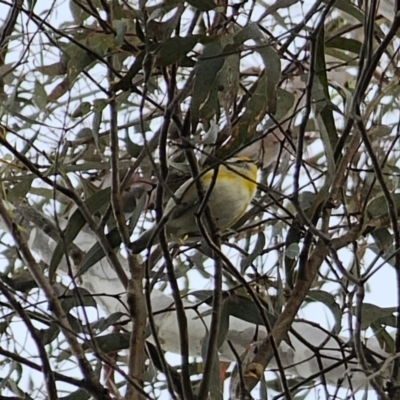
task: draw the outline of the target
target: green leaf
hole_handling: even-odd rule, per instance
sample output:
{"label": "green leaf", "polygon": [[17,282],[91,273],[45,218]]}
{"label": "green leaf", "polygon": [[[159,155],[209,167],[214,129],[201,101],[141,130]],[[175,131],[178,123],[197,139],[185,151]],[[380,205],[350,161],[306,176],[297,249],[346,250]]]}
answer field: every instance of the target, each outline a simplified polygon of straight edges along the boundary
{"label": "green leaf", "polygon": [[382,324],[391,326],[395,326],[396,322],[395,318],[393,314],[397,311],[397,307],[379,307],[374,304],[367,303],[363,303],[362,308],[362,316],[361,329],[365,330],[370,327],[371,324],[375,322]]}
{"label": "green leaf", "polygon": [[299,204],[301,208],[305,211],[309,210],[310,208],[313,204],[316,198],[316,194],[312,192],[308,191],[304,191],[300,193],[299,198]]}
{"label": "green leaf", "polygon": [[213,10],[216,6],[216,5],[213,0],[185,0],[187,1],[187,3],[196,8],[200,11],[209,11]]}
{"label": "green leaf", "polygon": [[94,56],[88,52],[84,50],[75,44],[71,44],[64,50],[68,56],[67,67],[67,79],[66,81],[70,88],[72,84],[81,72],[87,67],[92,64],[95,60]]}
{"label": "green leaf", "polygon": [[115,352],[120,350],[129,348],[130,340],[130,333],[113,333],[105,335],[89,340],[91,341],[84,342],[83,347],[85,350],[92,349],[94,345],[93,340],[95,343],[97,348],[104,353]]}
{"label": "green leaf", "polygon": [[378,257],[383,258],[383,259],[387,264],[393,266],[391,267],[396,267],[396,261],[394,256],[396,254],[392,251],[393,247],[389,247],[388,250],[384,251],[380,248],[380,243],[378,246],[375,241],[375,243],[370,244],[366,247],[370,250]]}
{"label": "green leaf", "polygon": [[375,336],[379,343],[381,348],[385,351],[391,354],[395,354],[395,341],[393,337],[379,324],[375,322],[373,322],[370,327],[373,331]]}
{"label": "green leaf", "polygon": [[[240,82],[240,59],[238,45],[235,43],[233,35],[226,35],[219,37],[217,43],[212,42],[205,45],[203,56],[199,61],[196,68],[195,87],[194,94],[192,98],[192,126],[194,128],[200,118],[206,126],[214,120],[219,118],[221,108],[225,110],[231,109],[236,100]],[[203,79],[208,79],[206,87],[203,84]],[[209,68],[212,69],[215,76],[211,76]]]}
{"label": "green leaf", "polygon": [[214,40],[204,46],[203,53],[198,62],[195,69],[196,70],[195,74],[194,83],[191,106],[192,129],[194,129],[199,119],[199,113],[200,109],[209,98],[209,94],[212,89],[217,76],[224,64],[225,60],[223,53],[224,46],[220,40]]}
{"label": "green leaf", "polygon": [[299,229],[295,226],[291,226],[288,231],[286,237],[285,243],[286,243],[285,255],[284,259],[285,265],[285,272],[286,282],[290,288],[294,288],[294,269],[297,262],[297,258],[299,253],[299,243],[301,239],[301,233]]}
{"label": "green leaf", "polygon": [[[105,257],[105,254],[100,244],[97,241],[92,247],[86,254],[81,263],[78,271],[75,276],[78,277],[84,273],[91,267]],[[111,247],[114,249],[118,248],[122,242],[120,234],[117,227],[113,229],[105,236],[109,242]]]}
{"label": "green leaf", "polygon": [[[277,107],[277,111],[275,115],[275,119],[279,121],[280,120],[284,118],[292,108],[294,104],[295,98],[295,96],[291,93],[281,88],[277,88],[277,101],[278,105]],[[276,122],[272,121],[267,125],[274,125],[275,123]]]}
{"label": "green leaf", "polygon": [[102,332],[107,329],[121,320],[121,318],[125,316],[129,320],[130,316],[121,312],[115,312],[110,315],[106,318],[103,317],[98,320],[94,323],[90,324],[92,330],[93,330],[99,333]]}
{"label": "green leaf", "polygon": [[46,91],[44,87],[41,83],[36,80],[35,82],[34,89],[34,99],[33,99],[38,108],[42,111],[46,110],[47,102],[47,95]]}
{"label": "green leaf", "polygon": [[102,111],[97,111],[97,110],[93,112],[92,127],[92,133],[94,141],[95,144],[100,153],[101,154],[99,142],[99,133],[100,127],[102,120]]}
{"label": "green leaf", "polygon": [[[316,81],[314,81],[314,87],[318,83],[322,86],[322,90],[325,101],[320,113],[321,117],[326,129],[327,134],[327,138],[322,137],[328,162],[328,170],[332,177],[335,171],[335,167],[333,154],[333,150],[336,146],[338,140],[338,136],[333,115],[332,108],[327,106],[331,103],[330,97],[325,58],[325,33],[323,26],[317,38],[316,55]],[[318,111],[318,103],[317,106],[317,113]]]}
{"label": "green leaf", "polygon": [[342,312],[339,306],[336,301],[335,297],[330,293],[320,290],[312,290],[308,292],[307,297],[314,301],[321,302],[329,308],[333,315],[335,320],[334,332],[339,333],[341,329]]}
{"label": "green leaf", "polygon": [[267,110],[268,104],[265,99],[268,97],[267,92],[267,88],[268,84],[266,75],[262,74],[254,84],[251,91],[251,97],[247,104],[244,112],[235,126],[232,134],[235,138],[235,140],[229,148],[229,152],[232,152],[241,147],[246,143],[250,142],[255,136],[257,132],[256,129],[257,126],[265,116]]}
{"label": "green leaf", "polygon": [[336,170],[336,165],[334,157],[334,147],[332,147],[332,137],[336,134],[332,134],[332,132],[336,132],[336,128],[331,129],[331,133],[329,133],[327,123],[329,124],[333,116],[331,110],[330,112],[326,106],[320,113],[316,115],[314,120],[316,129],[320,134],[324,149],[326,160],[326,167],[327,171],[324,186],[330,186]]}
{"label": "green leaf", "polygon": [[79,25],[82,25],[87,18],[91,15],[84,10],[80,6],[75,0],[70,0],[69,3],[69,7],[75,23]]}
{"label": "green leaf", "polygon": [[[53,254],[49,267],[49,280],[53,280],[57,269],[61,260],[65,253],[65,251],[74,240],[86,223],[84,217],[79,209],[77,209],[70,218],[66,227],[63,233],[63,238],[58,242]],[[93,214],[98,211],[103,207],[110,203],[111,188],[107,188],[100,191],[86,200],[85,204],[89,211]]]}
{"label": "green leaf", "polygon": [[144,148],[144,146],[143,145],[139,145],[135,143],[130,139],[129,132],[130,131],[126,130],[125,138],[124,138],[126,149],[130,156],[137,158],[138,156]]}
{"label": "green leaf", "polygon": [[[363,26],[365,22],[365,16],[363,12],[354,4],[346,0],[339,0],[335,2],[335,7],[344,12],[357,19]],[[324,2],[328,2],[328,0],[324,0]]]}
{"label": "green leaf", "polygon": [[175,63],[182,59],[198,42],[202,36],[198,35],[194,35],[186,37],[180,37],[178,36],[167,39],[161,46],[156,46],[160,48],[157,52],[156,65],[161,66],[167,66]]}
{"label": "green leaf", "polygon": [[[113,92],[117,92],[120,90],[126,91],[131,90],[132,85],[132,81],[142,68],[143,61],[146,53],[144,51],[140,51],[136,56],[135,60],[131,66],[130,67],[128,71],[121,80],[111,87]],[[140,26],[138,23],[136,26]]]}
{"label": "green leaf", "polygon": [[15,271],[13,278],[8,277],[6,274],[0,272],[0,279],[14,290],[19,291],[24,293],[28,293],[31,289],[39,287],[36,282],[33,278],[29,270],[20,268]]}
{"label": "green leaf", "polygon": [[[219,369],[219,357],[217,352],[214,356],[214,363],[212,367],[210,385],[209,389],[210,393],[210,398],[217,400],[223,400],[220,388],[221,388]],[[207,356],[209,339],[210,335],[208,330],[205,335],[201,341],[201,357],[205,360]]]}
{"label": "green leaf", "polygon": [[223,300],[222,305],[220,322],[219,326],[218,343],[218,348],[222,346],[226,339],[227,334],[229,330],[229,319],[230,315],[229,310],[230,309],[229,302],[229,298]]}
{"label": "green leaf", "polygon": [[91,109],[91,103],[89,102],[83,102],[78,105],[78,107],[72,112],[71,117],[73,118],[77,118],[82,117],[89,113]]}
{"label": "green leaf", "polygon": [[37,332],[41,342],[44,346],[49,344],[57,338],[60,332],[60,329],[56,323],[51,323],[49,328],[47,329],[42,329],[36,330]]}
{"label": "green leaf", "polygon": [[[367,207],[367,212],[368,216],[372,219],[374,218],[378,218],[389,215],[388,210],[387,200],[386,200],[385,196],[379,196],[370,201]],[[398,214],[400,211],[400,193],[392,193],[391,195],[396,207]]]}
{"label": "green leaf", "polygon": [[[86,254],[80,264],[78,272],[76,273],[76,277],[79,277],[95,264],[100,261],[106,256],[100,244],[96,242],[92,247]],[[139,219],[147,200],[147,194],[143,193],[136,203],[135,208],[130,218],[131,226],[135,227]],[[118,228],[113,228],[106,236],[106,238],[109,242],[111,247],[114,249],[118,248],[121,244],[122,240],[120,236]]]}
{"label": "green leaf", "polygon": [[24,199],[27,194],[31,189],[32,183],[34,179],[35,178],[31,178],[27,179],[24,179],[14,185],[7,193],[7,199],[12,203],[18,202],[22,199]]}
{"label": "green leaf", "polygon": [[136,34],[141,42],[145,43],[146,42],[146,38],[141,26],[140,21],[139,19],[135,21],[135,28]]}
{"label": "green leaf", "polygon": [[275,114],[277,110],[277,95],[276,91],[277,85],[280,79],[281,71],[280,58],[275,50],[269,46],[265,46],[264,40],[256,40],[260,47],[256,50],[260,54],[264,62],[266,68],[267,84],[267,95],[266,100],[268,113]]}
{"label": "green leaf", "polygon": [[74,392],[69,394],[69,395],[63,397],[59,397],[60,400],[89,400],[92,396],[84,389],[79,389]]}
{"label": "green leaf", "polygon": [[246,270],[260,254],[262,254],[264,250],[266,242],[265,235],[263,232],[260,232],[257,237],[257,240],[254,248],[251,254],[250,254],[242,259],[240,267],[241,273],[243,275],[245,274]]}
{"label": "green leaf", "polygon": [[120,19],[122,20],[117,20],[113,22],[113,24],[117,34],[116,34],[114,39],[115,41],[115,45],[120,48],[123,44],[125,36],[128,26],[127,20],[125,19]]}
{"label": "green leaf", "polygon": [[[228,298],[229,312],[230,315],[245,321],[255,324],[264,326],[264,320],[261,315],[258,306],[249,298],[239,295],[235,294],[231,294]],[[264,309],[266,317],[271,327],[275,324],[277,318],[273,314],[269,313],[266,309]]]}
{"label": "green leaf", "polygon": [[358,55],[359,55],[361,50],[362,44],[357,40],[349,38],[339,37],[335,37],[326,41],[326,47],[332,48],[336,48],[342,50],[354,53]]}
{"label": "green leaf", "polygon": [[236,43],[243,43],[247,40],[254,40],[257,46],[255,49],[260,55],[265,66],[267,83],[266,90],[266,97],[263,99],[266,100],[266,110],[272,114],[275,114],[277,110],[277,95],[276,91],[281,75],[281,66],[280,57],[270,43],[268,43],[263,32],[262,32],[257,23],[251,23],[238,34],[236,35],[235,40]]}
{"label": "green leaf", "polygon": [[67,67],[66,63],[58,62],[56,62],[56,63],[48,65],[39,66],[34,69],[44,75],[48,75],[49,77],[53,77],[65,74],[66,72],[66,67]]}
{"label": "green leaf", "polygon": [[389,231],[387,228],[377,228],[371,232],[371,236],[372,236],[377,246],[384,254],[388,255],[391,251],[393,244],[394,240],[393,236]]}
{"label": "green leaf", "polygon": [[277,0],[276,2],[271,5],[267,7],[265,12],[264,15],[269,15],[276,12],[278,10],[282,8],[286,8],[290,7],[295,4],[299,2],[301,0]]}
{"label": "green leaf", "polygon": [[299,244],[297,243],[291,243],[290,245],[286,247],[285,253],[285,257],[295,260],[298,258],[300,251]]}
{"label": "green leaf", "polygon": [[81,287],[77,287],[68,291],[61,301],[61,304],[65,312],[68,313],[72,308],[79,307],[97,307],[96,301],[94,299],[93,295],[87,290]]}

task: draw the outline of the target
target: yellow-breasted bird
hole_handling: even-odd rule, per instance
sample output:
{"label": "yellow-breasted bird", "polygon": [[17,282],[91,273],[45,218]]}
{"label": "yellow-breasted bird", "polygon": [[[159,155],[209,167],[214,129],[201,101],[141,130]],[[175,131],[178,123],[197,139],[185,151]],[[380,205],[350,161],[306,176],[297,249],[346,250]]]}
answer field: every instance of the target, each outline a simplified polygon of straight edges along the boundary
{"label": "yellow-breasted bird", "polygon": [[[255,194],[257,187],[256,183],[258,168],[254,161],[247,157],[238,156],[227,160],[226,162],[201,174],[200,178],[205,194],[212,184],[214,185],[208,199],[208,204],[219,230],[223,231],[231,226],[244,214]],[[196,221],[195,213],[199,210],[200,204],[198,193],[194,179],[191,178],[179,187],[174,196],[170,198],[164,210],[166,234],[168,241],[178,241],[188,237],[199,237],[200,233]],[[157,229],[156,225],[146,231],[136,240],[131,243],[129,247],[132,253],[137,254],[148,247],[150,238]],[[158,234],[153,239],[152,245],[158,243]]]}

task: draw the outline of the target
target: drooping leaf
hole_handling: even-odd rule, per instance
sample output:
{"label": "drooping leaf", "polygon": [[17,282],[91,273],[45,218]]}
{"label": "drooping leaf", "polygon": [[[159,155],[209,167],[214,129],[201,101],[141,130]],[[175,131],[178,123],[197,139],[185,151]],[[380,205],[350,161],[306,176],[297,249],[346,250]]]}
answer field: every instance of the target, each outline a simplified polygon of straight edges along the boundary
{"label": "drooping leaf", "polygon": [[47,65],[39,66],[36,67],[36,71],[37,71],[44,75],[51,77],[62,75],[66,73],[67,66],[65,61],[65,63],[64,63],[60,61],[56,63]]}
{"label": "drooping leaf", "polygon": [[[257,305],[249,298],[240,295],[234,294],[229,297],[229,311],[230,315],[240,319],[254,324],[261,325],[265,325],[264,320]],[[275,323],[277,318],[273,314],[269,313],[265,308],[264,313],[270,326],[273,327]]]}
{"label": "drooping leaf", "polygon": [[365,21],[365,16],[361,9],[354,4],[345,0],[339,0],[335,3],[335,7],[343,11],[356,19],[362,24],[364,25]]}
{"label": "drooping leaf", "polygon": [[[219,367],[219,356],[217,352],[214,355],[214,362],[212,367],[210,383],[209,389],[211,398],[218,400],[223,400],[220,388],[221,387],[219,370],[218,365]],[[202,346],[201,347],[201,354],[203,359],[205,360],[207,356],[208,352],[208,348],[210,333],[207,329],[207,331],[201,342]]]}
{"label": "drooping leaf", "polygon": [[334,331],[338,334],[341,330],[342,311],[337,303],[334,295],[325,291],[321,290],[309,290],[307,297],[315,301],[321,302],[329,308],[333,315],[335,320],[335,324]]}
{"label": "drooping leaf", "polygon": [[90,17],[90,14],[83,9],[77,2],[73,0],[69,0],[69,7],[75,23],[80,25],[83,24],[86,19]]}
{"label": "drooping leaf", "polygon": [[84,389],[79,389],[75,391],[67,395],[68,396],[59,397],[60,400],[89,400],[92,396]]}
{"label": "drooping leaf", "polygon": [[244,257],[241,261],[241,266],[240,264],[241,274],[243,275],[248,267],[249,266],[254,262],[254,261],[264,250],[266,242],[265,235],[262,231],[257,236],[257,240],[253,250],[251,254],[248,255],[250,256]]}
{"label": "drooping leaf", "polygon": [[[395,353],[395,341],[394,337],[389,334],[381,325],[376,322],[372,322],[370,326],[374,333],[374,335],[378,341],[382,349],[388,353],[393,354]],[[367,345],[368,347],[368,343],[367,341]]]}
{"label": "drooping leaf", "polygon": [[283,8],[287,8],[299,2],[299,0],[277,0],[272,4],[267,7],[265,12],[264,15],[269,15],[274,13],[280,9]]}
{"label": "drooping leaf", "polygon": [[[95,264],[103,259],[105,256],[104,252],[100,244],[97,241],[92,247],[86,254],[80,264],[78,272],[76,273],[76,277],[79,277]],[[135,227],[143,210],[147,199],[146,193],[143,193],[140,197],[135,204],[133,213],[130,217],[131,226]],[[114,249],[118,248],[121,245],[122,241],[118,228],[113,228],[107,235],[106,233],[106,238],[109,242],[110,246]]]}
{"label": "drooping leaf", "polygon": [[[97,241],[92,247],[86,254],[81,263],[78,271],[75,276],[78,277],[85,273],[88,269],[105,257],[104,252],[100,244]],[[120,234],[118,228],[115,228],[109,232],[106,237],[109,242],[111,247],[114,249],[120,246],[122,242]]]}
{"label": "drooping leaf", "polygon": [[[65,253],[65,250],[74,240],[86,223],[84,217],[79,209],[77,209],[70,218],[63,234],[63,239],[60,240],[55,249],[49,266],[49,276],[50,280],[53,280],[58,266]],[[85,205],[92,214],[98,211],[103,207],[110,203],[111,188],[107,188],[100,191],[86,200]]]}
{"label": "drooping leaf", "polygon": [[0,272],[0,279],[6,283],[9,286],[15,290],[25,293],[29,292],[31,289],[39,287],[37,283],[29,271],[29,270],[21,268],[20,272],[15,273],[13,277],[10,277],[6,274]]}
{"label": "drooping leaf", "polygon": [[117,47],[121,47],[124,41],[125,36],[128,26],[127,20],[125,19],[120,19],[122,20],[117,20],[113,22],[113,24],[117,34],[115,36],[115,44]]}
{"label": "drooping leaf", "polygon": [[83,344],[83,348],[86,350],[93,348],[93,340],[96,344],[96,347],[100,349],[104,353],[116,352],[120,350],[129,348],[130,338],[130,333],[113,333],[97,337],[88,341]]}
{"label": "drooping leaf", "polygon": [[362,308],[362,316],[361,329],[366,330],[373,322],[377,322],[377,323],[391,326],[395,326],[396,322],[396,318],[392,315],[397,311],[397,307],[380,307],[370,303],[363,303]]}
{"label": "drooping leaf", "polygon": [[212,0],[189,0],[191,1],[187,1],[187,3],[196,8],[200,11],[209,11],[213,10],[216,6],[215,2]]}
{"label": "drooping leaf", "polygon": [[359,55],[361,50],[362,44],[358,40],[350,38],[340,37],[335,37],[326,41],[326,46],[330,48],[335,48],[346,51],[354,53],[358,55]]}
{"label": "drooping leaf", "polygon": [[82,117],[89,113],[91,109],[92,106],[90,102],[83,102],[78,105],[78,107],[71,113],[71,117],[73,118],[77,118]]}
{"label": "drooping leaf", "polygon": [[[235,293],[227,293],[225,296],[226,308],[230,316],[233,316],[244,321],[260,325],[264,325],[264,320],[257,305],[249,298]],[[190,294],[205,302],[210,305],[212,305],[213,291],[206,290],[192,291]],[[271,327],[276,323],[276,317],[264,309],[265,316]]]}
{"label": "drooping leaf", "polygon": [[294,269],[297,262],[297,258],[299,254],[299,243],[301,239],[301,234],[299,228],[295,226],[291,226],[288,231],[286,237],[285,243],[286,243],[285,255],[284,259],[285,265],[285,273],[286,281],[289,287],[293,289],[295,279],[294,278]]}
{"label": "drooping leaf", "polygon": [[19,182],[18,182],[8,191],[7,196],[9,201],[13,203],[17,201],[19,201],[24,198],[30,190],[32,185],[33,179],[34,178],[30,178],[28,179],[23,179]]}
{"label": "drooping leaf", "polygon": [[231,135],[232,138],[228,145],[218,153],[222,157],[234,152],[245,144],[251,142],[255,137],[257,133],[256,127],[265,116],[268,106],[266,101],[267,95],[267,79],[265,75],[262,75],[253,86],[251,93],[251,97],[246,106],[246,109],[232,130]]}
{"label": "drooping leaf", "polygon": [[125,316],[128,319],[130,319],[129,315],[127,315],[121,312],[115,312],[110,315],[106,318],[101,318],[94,323],[91,324],[91,329],[99,333],[102,332],[107,329],[111,326],[115,324],[119,321]]}
{"label": "drooping leaf", "polygon": [[266,103],[266,108],[271,114],[275,114],[277,109],[277,85],[281,76],[281,66],[280,57],[270,43],[268,43],[264,34],[257,23],[251,23],[236,35],[235,41],[239,43],[243,43],[247,40],[254,40],[256,44],[255,50],[259,53],[265,66],[266,86],[266,96],[264,100]]}
{"label": "drooping leaf", "polygon": [[53,341],[57,338],[60,332],[60,330],[59,326],[55,323],[51,323],[49,327],[50,328],[37,330],[38,335],[43,346],[50,344]]}
{"label": "drooping leaf", "polygon": [[36,80],[35,82],[34,89],[34,101],[37,106],[41,111],[45,111],[47,104],[47,94],[44,86],[40,82]]}
{"label": "drooping leaf", "polygon": [[[367,212],[369,217],[372,218],[377,218],[385,216],[385,215],[389,215],[387,201],[385,197],[386,196],[379,196],[370,201],[367,208]],[[392,193],[391,195],[396,207],[398,214],[400,211],[400,193]]]}
{"label": "drooping leaf", "polygon": [[131,89],[132,85],[132,81],[142,68],[143,63],[146,52],[144,51],[140,51],[136,56],[136,57],[134,61],[130,67],[128,71],[123,77],[123,78],[112,86],[112,90],[113,92],[117,92],[121,90],[124,91],[128,91]]}
{"label": "drooping leaf", "polygon": [[[335,164],[333,154],[338,140],[338,136],[332,110],[333,109],[329,106],[331,103],[328,82],[325,58],[325,32],[324,27],[322,27],[317,38],[316,53],[316,62],[315,67],[316,69],[314,85],[320,83],[325,101],[322,107],[320,113],[321,118],[327,133],[325,136],[321,134],[328,163],[328,168],[329,176],[333,177],[335,170]],[[318,103],[315,108],[318,110]]]}
{"label": "drooping leaf", "polygon": [[143,149],[144,147],[133,142],[130,138],[128,131],[127,130],[124,139],[126,147],[126,149],[131,156],[133,157],[137,157]]}
{"label": "drooping leaf", "polygon": [[217,75],[223,66],[225,61],[223,54],[223,44],[218,39],[204,45],[203,53],[198,62],[196,68],[191,106],[192,130],[194,125],[196,127],[200,114],[200,110],[208,98],[211,91]]}
{"label": "drooping leaf", "polygon": [[383,253],[384,254],[389,254],[391,251],[394,241],[393,235],[389,232],[389,229],[385,228],[377,228],[372,231],[371,234],[377,246]]}
{"label": "drooping leaf", "polygon": [[96,301],[90,292],[85,289],[81,287],[76,287],[68,291],[61,301],[62,307],[67,314],[72,308],[77,307],[97,307]]}
{"label": "drooping leaf", "polygon": [[193,36],[181,37],[178,36],[167,39],[159,48],[159,51],[157,52],[156,65],[161,66],[167,66],[175,63],[182,59],[191,49],[197,44],[201,37],[200,35],[191,35]]}

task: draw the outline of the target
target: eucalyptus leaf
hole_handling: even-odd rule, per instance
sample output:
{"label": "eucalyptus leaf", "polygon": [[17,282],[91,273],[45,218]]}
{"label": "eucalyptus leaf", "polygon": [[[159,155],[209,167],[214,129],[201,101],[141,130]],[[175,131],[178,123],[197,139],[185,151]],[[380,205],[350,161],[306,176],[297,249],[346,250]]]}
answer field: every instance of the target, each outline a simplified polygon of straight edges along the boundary
{"label": "eucalyptus leaf", "polygon": [[169,39],[164,42],[160,47],[158,53],[157,51],[156,65],[163,66],[167,66],[175,63],[182,59],[195,45],[200,39],[200,35],[192,35],[194,36],[182,37],[177,36]]}
{"label": "eucalyptus leaf", "polygon": [[60,397],[58,398],[61,400],[89,400],[92,396],[84,389],[79,389],[75,391],[66,396]]}
{"label": "eucalyptus leaf", "polygon": [[397,311],[397,307],[380,307],[370,303],[363,303],[362,308],[362,314],[361,329],[366,330],[373,322],[380,321],[379,323],[384,324],[385,319],[389,324],[393,319],[393,314]]}
{"label": "eucalyptus leaf", "polygon": [[259,255],[263,253],[266,243],[265,234],[261,231],[257,236],[257,240],[253,250],[247,257],[242,258],[240,267],[241,271],[241,274],[244,274],[246,270],[253,262]]}
{"label": "eucalyptus leaf", "polygon": [[85,289],[80,287],[76,287],[68,291],[64,297],[61,301],[61,304],[65,312],[69,312],[72,308],[79,307],[97,307],[96,301],[90,292]]}
{"label": "eucalyptus leaf", "polygon": [[93,348],[93,340],[95,343],[97,348],[101,351],[105,353],[116,352],[120,350],[129,348],[130,340],[130,333],[112,333],[97,337],[83,343],[83,347],[86,351]]}
{"label": "eucalyptus leaf", "polygon": [[[104,258],[105,256],[104,252],[100,244],[97,241],[86,254],[81,263],[77,272],[75,276],[78,277],[85,273],[85,272],[95,264]],[[118,228],[115,228],[106,234],[106,238],[109,242],[111,247],[115,249],[120,246],[122,242],[120,234]]]}
{"label": "eucalyptus leaf", "polygon": [[[53,280],[58,266],[65,253],[65,249],[67,249],[69,244],[73,243],[74,240],[83,227],[85,226],[86,222],[80,210],[78,208],[70,218],[64,231],[62,239],[58,243],[54,251],[49,267],[49,276],[50,280]],[[86,200],[85,204],[89,211],[93,214],[110,203],[111,188],[107,188],[100,191]]]}
{"label": "eucalyptus leaf", "polygon": [[342,312],[336,300],[334,295],[325,291],[321,290],[310,290],[307,295],[308,299],[311,299],[322,303],[329,308],[333,315],[335,320],[335,324],[334,331],[338,334],[341,330]]}
{"label": "eucalyptus leaf", "polygon": [[213,0],[190,0],[186,2],[200,11],[209,11],[213,10],[216,6],[216,5]]}

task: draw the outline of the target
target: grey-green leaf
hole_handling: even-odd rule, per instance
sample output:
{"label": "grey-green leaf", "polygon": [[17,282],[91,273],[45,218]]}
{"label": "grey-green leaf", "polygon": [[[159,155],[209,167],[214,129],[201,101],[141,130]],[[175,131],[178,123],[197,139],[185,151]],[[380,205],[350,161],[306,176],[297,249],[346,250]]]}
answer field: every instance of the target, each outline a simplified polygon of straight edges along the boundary
{"label": "grey-green leaf", "polygon": [[[71,217],[64,231],[62,239],[58,243],[52,257],[49,267],[49,277],[52,281],[61,260],[65,253],[65,251],[74,240],[86,223],[85,219],[80,210],[78,208]],[[85,205],[92,214],[98,211],[110,202],[111,188],[107,188],[100,191],[86,200]]]}

